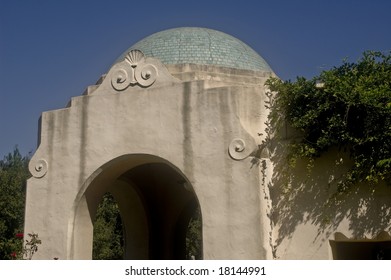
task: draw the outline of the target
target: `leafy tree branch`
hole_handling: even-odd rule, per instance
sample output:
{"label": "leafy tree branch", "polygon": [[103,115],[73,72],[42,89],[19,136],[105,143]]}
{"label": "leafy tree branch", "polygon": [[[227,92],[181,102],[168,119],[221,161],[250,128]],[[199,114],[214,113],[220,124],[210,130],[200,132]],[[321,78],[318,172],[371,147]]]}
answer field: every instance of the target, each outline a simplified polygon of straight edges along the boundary
{"label": "leafy tree branch", "polygon": [[283,81],[273,77],[266,82],[271,91],[276,93],[272,102],[270,118],[272,125],[279,129],[283,124],[287,124],[299,132],[302,137],[297,141],[292,141],[290,148],[290,158],[293,163],[297,158],[305,157],[311,159],[318,157],[332,147],[338,147],[347,149],[354,164],[347,173],[341,185],[343,190],[358,182],[364,182],[373,185],[382,180],[391,186],[391,64],[391,57],[390,52],[386,53],[369,51],[364,53],[361,59],[355,63],[344,61],[342,65],[322,72],[319,76],[309,80],[299,76],[295,82]]}

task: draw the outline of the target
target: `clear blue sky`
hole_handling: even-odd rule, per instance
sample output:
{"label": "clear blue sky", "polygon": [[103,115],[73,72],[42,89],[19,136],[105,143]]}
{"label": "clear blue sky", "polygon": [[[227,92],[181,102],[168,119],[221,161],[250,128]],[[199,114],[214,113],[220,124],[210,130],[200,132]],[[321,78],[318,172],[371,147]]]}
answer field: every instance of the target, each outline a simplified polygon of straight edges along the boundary
{"label": "clear blue sky", "polygon": [[189,26],[206,27],[222,31],[240,39],[249,45],[267,61],[280,78],[293,80],[298,76],[312,77],[321,71],[340,64],[345,57],[354,62],[364,50],[391,50],[391,0],[385,0],[310,0],[283,1],[273,0],[236,1],[192,0],[171,1],[135,0],[66,0],[62,1],[46,0],[0,0],[0,159],[17,145],[23,155],[36,149],[38,122],[41,112],[65,107],[72,96],[81,95],[85,88],[95,82],[110,66],[121,53],[134,43],[155,32],[174,27]]}

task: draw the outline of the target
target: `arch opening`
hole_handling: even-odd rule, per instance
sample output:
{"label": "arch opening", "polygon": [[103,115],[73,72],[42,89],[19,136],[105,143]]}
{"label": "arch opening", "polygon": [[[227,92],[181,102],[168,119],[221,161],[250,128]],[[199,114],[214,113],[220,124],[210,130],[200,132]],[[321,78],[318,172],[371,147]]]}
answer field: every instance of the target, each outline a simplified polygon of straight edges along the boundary
{"label": "arch opening", "polygon": [[[98,211],[99,204],[108,193],[117,204],[118,211],[116,219],[122,221],[123,235],[123,259],[185,259],[193,257],[202,258],[202,223],[201,212],[197,197],[191,185],[182,173],[171,164],[155,157],[151,160],[146,160],[142,162],[131,160],[120,161],[116,164],[102,167],[101,172],[88,184],[76,205],[71,255],[70,259],[91,259],[93,247],[93,236],[94,224]],[[198,228],[193,226],[191,238],[199,238],[194,243],[189,242],[189,225],[194,224],[195,216],[197,220]],[[192,247],[193,254],[189,256],[189,243]],[[108,240],[119,243],[116,237]]]}

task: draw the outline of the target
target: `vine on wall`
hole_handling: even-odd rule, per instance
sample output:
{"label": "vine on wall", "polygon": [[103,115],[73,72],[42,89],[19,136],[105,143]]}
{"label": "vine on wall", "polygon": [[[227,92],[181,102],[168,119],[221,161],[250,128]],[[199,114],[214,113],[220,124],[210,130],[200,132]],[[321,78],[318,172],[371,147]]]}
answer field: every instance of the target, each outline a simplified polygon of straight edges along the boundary
{"label": "vine on wall", "polygon": [[342,65],[323,72],[318,76],[310,80],[300,77],[295,82],[287,81],[282,81],[276,78],[270,78],[266,84],[275,94],[271,107],[270,119],[273,126],[278,129],[286,123],[303,135],[300,139],[291,143],[289,159],[292,164],[299,158],[304,157],[312,160],[320,156],[332,147],[336,146],[347,150],[354,164],[345,175],[340,187],[341,190],[345,190],[354,184],[362,182],[372,185],[384,180],[391,187],[391,52],[378,52],[368,51],[363,54],[362,58],[355,63],[344,61]]}

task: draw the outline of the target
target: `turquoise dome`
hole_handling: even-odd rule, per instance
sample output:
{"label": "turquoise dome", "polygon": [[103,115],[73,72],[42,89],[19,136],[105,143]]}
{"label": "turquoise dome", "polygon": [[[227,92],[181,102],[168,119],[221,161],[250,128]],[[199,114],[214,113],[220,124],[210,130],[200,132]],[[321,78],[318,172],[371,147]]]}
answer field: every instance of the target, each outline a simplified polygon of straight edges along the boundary
{"label": "turquoise dome", "polygon": [[240,69],[246,70],[267,71],[272,71],[270,67],[265,60],[246,44],[236,38],[222,32],[206,28],[185,27],[166,30],[153,34],[143,39],[132,46],[117,59],[117,61],[122,60],[129,51],[133,49],[141,50],[146,56],[156,58],[162,61],[163,64],[186,64],[188,63],[206,65],[212,65]]}

